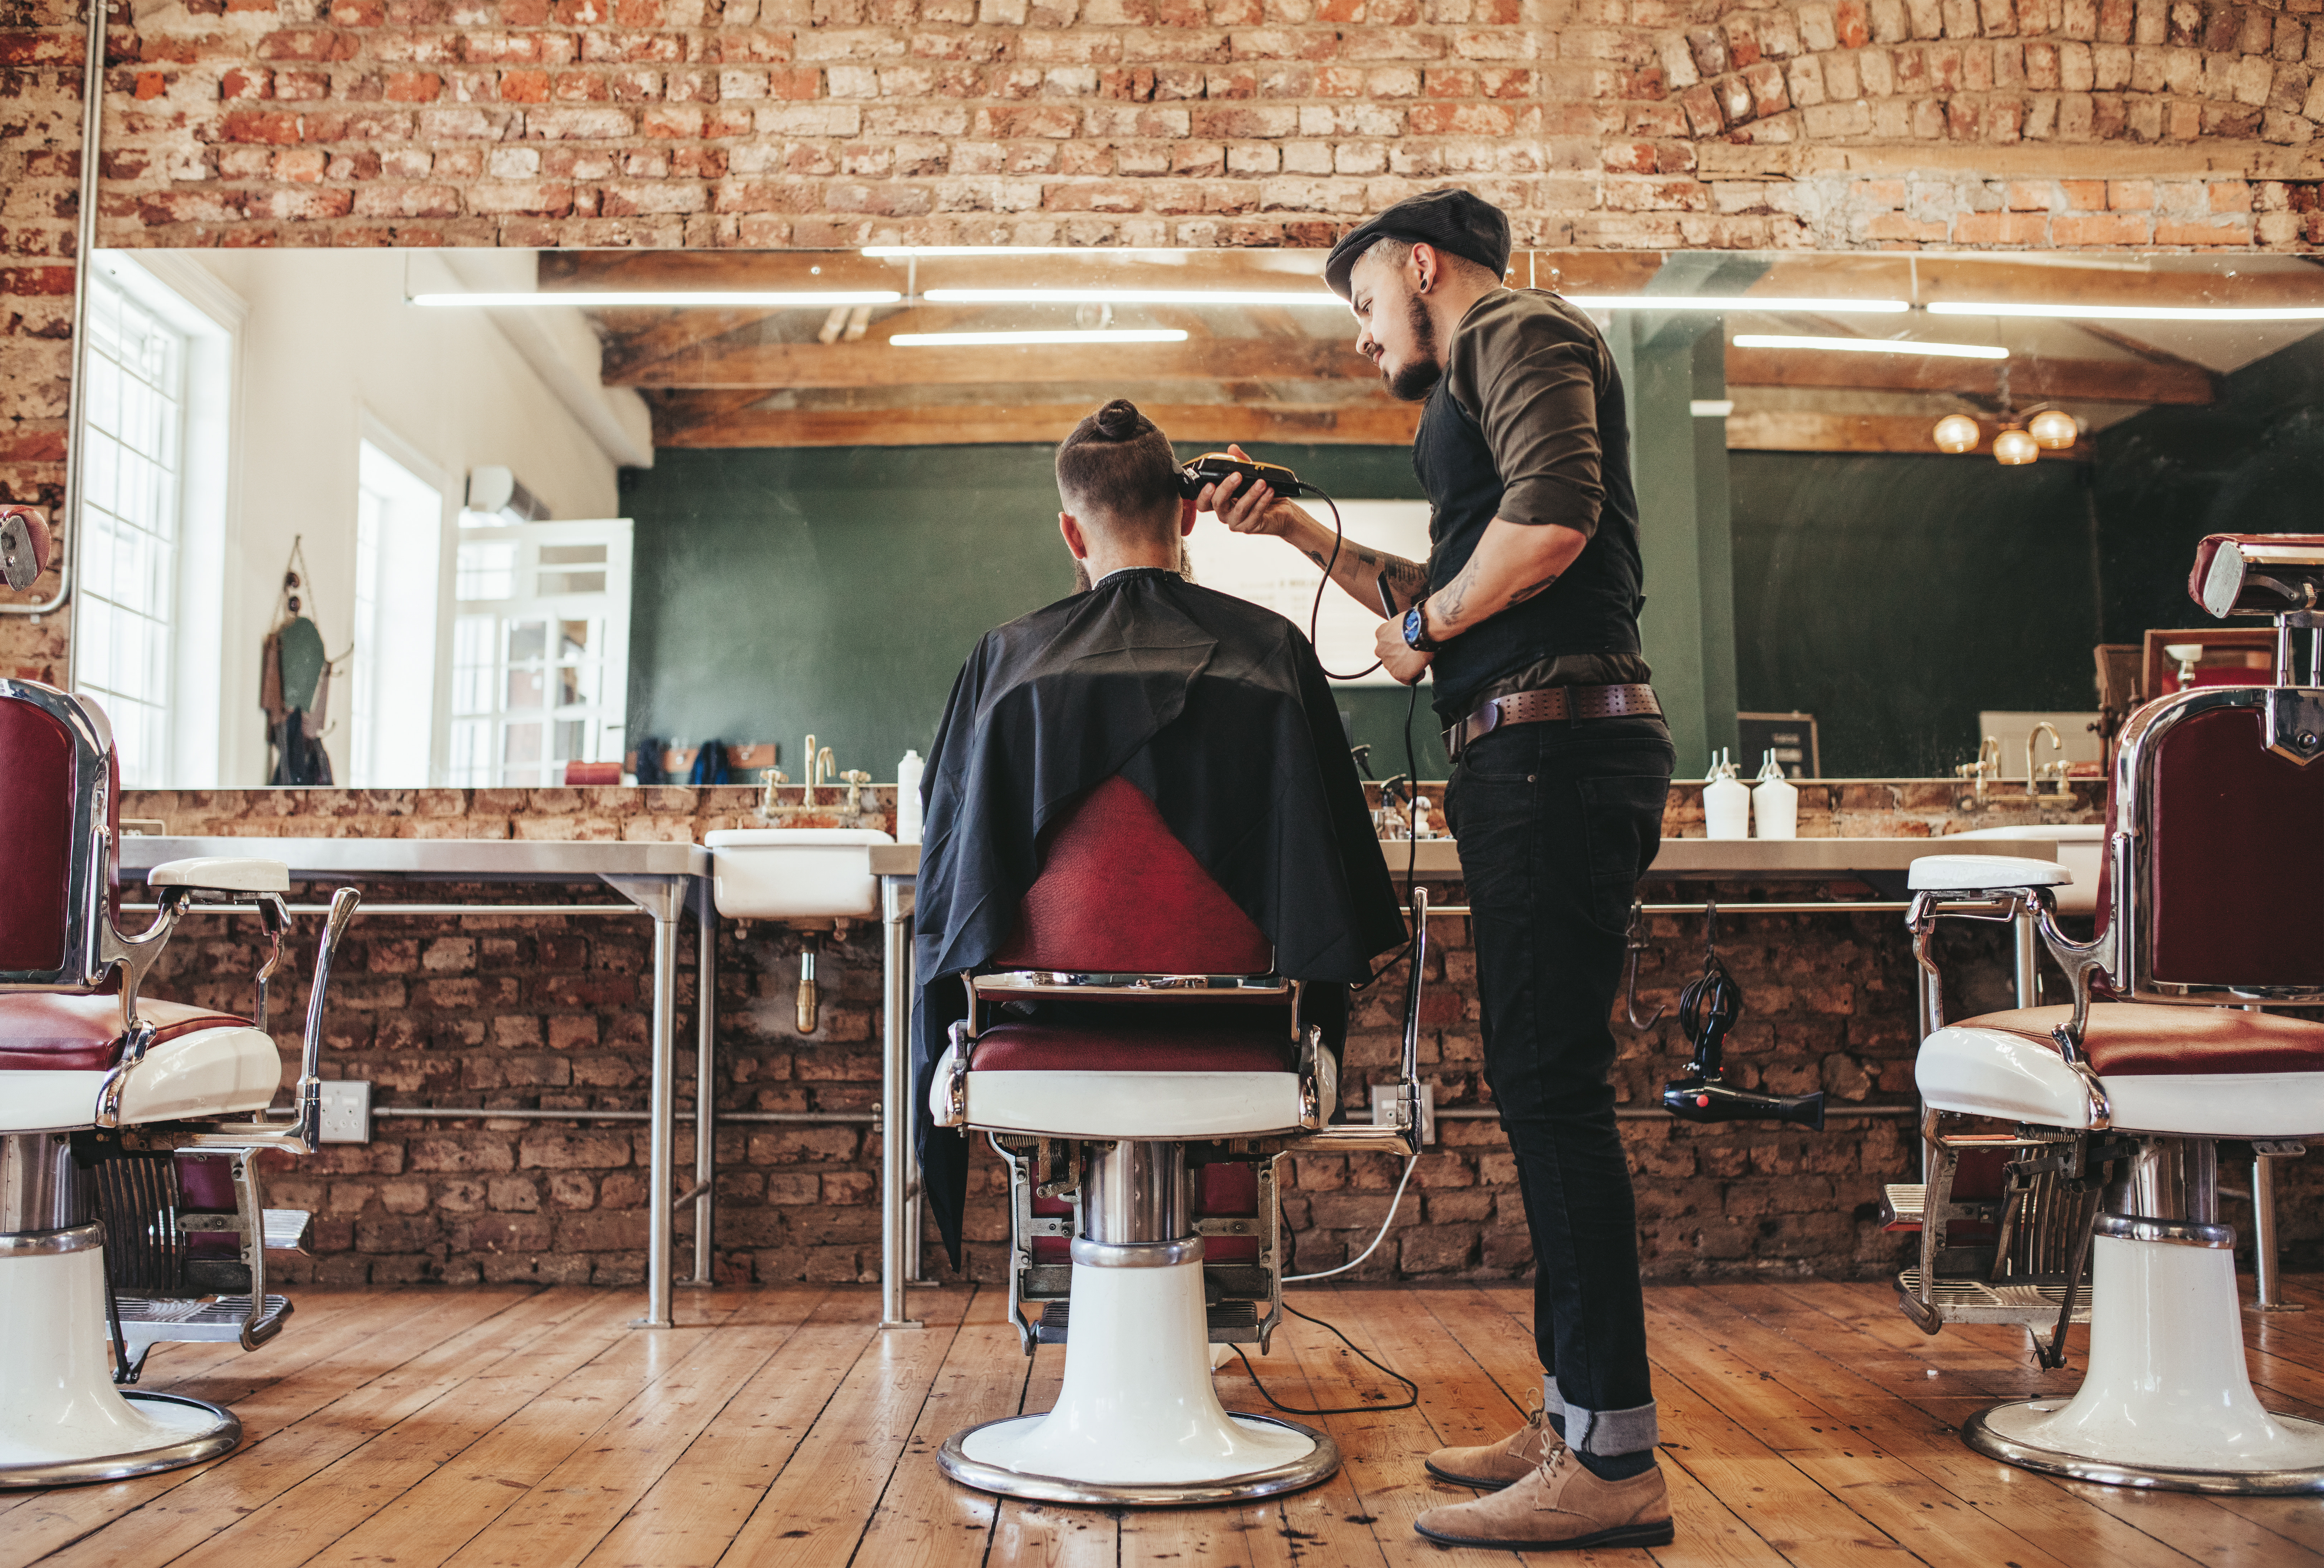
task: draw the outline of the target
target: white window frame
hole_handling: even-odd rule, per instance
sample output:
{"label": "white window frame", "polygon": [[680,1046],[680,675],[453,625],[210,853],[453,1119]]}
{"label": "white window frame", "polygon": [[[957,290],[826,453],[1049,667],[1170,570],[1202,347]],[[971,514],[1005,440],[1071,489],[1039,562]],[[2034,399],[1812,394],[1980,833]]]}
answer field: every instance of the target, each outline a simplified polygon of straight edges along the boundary
{"label": "white window frame", "polygon": [[[449,629],[444,609],[449,600],[447,545],[457,510],[456,483],[451,474],[367,410],[359,410],[355,494],[351,499],[348,546],[355,568],[355,659],[345,692],[334,694],[334,711],[347,715],[345,780],[354,788],[415,788],[438,780],[445,774],[446,698],[448,689]],[[361,586],[374,563],[364,560],[362,549],[363,447],[367,445],[437,496],[432,556],[426,571],[434,586],[429,599],[428,654],[424,669],[400,663],[392,672],[377,669],[370,630],[362,624]],[[429,720],[425,755],[402,768],[387,767],[369,758],[364,725],[376,719],[365,689],[383,678],[422,682],[428,689]]]}
{"label": "white window frame", "polygon": [[[622,761],[624,753],[633,527],[630,519],[501,524],[464,512],[452,557],[451,700],[443,706],[444,783],[457,787],[556,787],[563,783],[562,761]],[[548,701],[538,710],[520,709],[508,703],[512,669],[510,630],[514,623],[601,618],[604,627],[596,702],[568,706]],[[537,710],[542,724],[542,755],[531,778],[519,776],[501,754],[503,727]],[[461,574],[459,558],[476,547],[505,546],[512,552],[508,594],[472,596],[479,586],[475,573]],[[604,546],[603,589],[580,594],[558,591],[556,574],[595,570],[597,563],[542,563],[541,551]],[[463,663],[463,622],[491,619],[491,650],[484,661]],[[551,726],[560,721],[585,724],[579,757],[555,759]],[[464,725],[482,725],[489,737],[484,756],[469,757],[453,733]],[[544,688],[553,680],[556,649],[551,645],[542,664]]]}
{"label": "white window frame", "polygon": [[[227,712],[221,683],[228,589],[238,549],[227,525],[238,502],[242,339],[247,303],[198,264],[164,253],[100,251],[94,257],[92,282],[111,286],[173,328],[184,338],[176,529],[167,639],[168,676],[159,690],[163,720],[161,757],[124,755],[124,780],[133,788],[215,788],[222,784]],[[80,526],[70,539],[77,595],[86,591],[92,577],[82,549],[88,529]],[[74,613],[71,670],[83,669],[82,615]],[[84,442],[85,430],[76,428],[69,439]]]}

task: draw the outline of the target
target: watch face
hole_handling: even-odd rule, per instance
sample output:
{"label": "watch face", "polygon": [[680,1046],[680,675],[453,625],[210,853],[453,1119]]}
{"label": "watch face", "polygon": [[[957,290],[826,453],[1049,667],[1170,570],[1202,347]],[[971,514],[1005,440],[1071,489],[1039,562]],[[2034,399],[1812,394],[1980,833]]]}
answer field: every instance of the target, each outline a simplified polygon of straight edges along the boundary
{"label": "watch face", "polygon": [[1424,622],[1422,613],[1417,605],[1406,612],[1403,624],[1403,636],[1408,646],[1416,648],[1424,634]]}

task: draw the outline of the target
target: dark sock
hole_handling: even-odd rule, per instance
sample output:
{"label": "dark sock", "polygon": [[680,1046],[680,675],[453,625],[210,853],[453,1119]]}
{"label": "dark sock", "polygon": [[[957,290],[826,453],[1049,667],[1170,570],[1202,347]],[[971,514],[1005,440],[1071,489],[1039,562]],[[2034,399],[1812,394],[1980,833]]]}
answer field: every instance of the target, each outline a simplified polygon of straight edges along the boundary
{"label": "dark sock", "polygon": [[1656,1462],[1655,1451],[1649,1450],[1616,1455],[1604,1455],[1577,1452],[1576,1458],[1594,1477],[1608,1481],[1619,1481],[1639,1475],[1655,1467]]}

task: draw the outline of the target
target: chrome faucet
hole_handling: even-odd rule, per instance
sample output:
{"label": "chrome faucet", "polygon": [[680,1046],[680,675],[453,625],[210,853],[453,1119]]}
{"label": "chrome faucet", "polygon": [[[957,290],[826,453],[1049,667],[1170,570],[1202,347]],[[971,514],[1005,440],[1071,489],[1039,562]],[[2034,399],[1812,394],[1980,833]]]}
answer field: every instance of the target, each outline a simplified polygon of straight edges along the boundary
{"label": "chrome faucet", "polygon": [[778,812],[777,787],[788,782],[788,775],[779,769],[770,766],[763,771],[762,789],[758,807],[758,814],[762,822],[770,818]]}
{"label": "chrome faucet", "polygon": [[802,757],[805,772],[802,806],[811,807],[814,803],[815,790],[818,785],[832,782],[835,776],[835,763],[833,752],[829,746],[817,747],[817,736],[811,733],[806,735]]}
{"label": "chrome faucet", "polygon": [[2037,738],[2046,733],[2055,752],[2062,753],[2064,747],[2058,731],[2047,720],[2037,723],[2028,733],[2025,743],[2026,763],[2026,793],[2029,800],[2036,795],[2038,775],[2034,761],[2034,744]]}
{"label": "chrome faucet", "polygon": [[1985,735],[1982,740],[1976,762],[1957,765],[1956,778],[1974,780],[1975,799],[1981,804],[1985,798],[1987,779],[1998,779],[2001,771],[2002,757],[2000,743],[1996,736]]}

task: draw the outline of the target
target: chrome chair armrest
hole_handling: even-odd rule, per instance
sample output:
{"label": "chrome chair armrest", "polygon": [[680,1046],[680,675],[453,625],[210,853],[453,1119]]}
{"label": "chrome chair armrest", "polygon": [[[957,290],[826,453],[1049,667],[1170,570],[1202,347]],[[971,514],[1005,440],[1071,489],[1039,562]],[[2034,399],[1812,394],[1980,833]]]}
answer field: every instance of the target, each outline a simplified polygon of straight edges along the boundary
{"label": "chrome chair armrest", "polygon": [[287,1122],[274,1121],[263,1112],[250,1123],[223,1125],[194,1133],[186,1141],[186,1147],[272,1148],[312,1155],[319,1144],[320,1104],[319,1057],[328,982],[337,949],[361,901],[358,890],[345,887],[335,890],[318,949],[302,1046],[301,1072],[294,1092],[292,1118]]}

